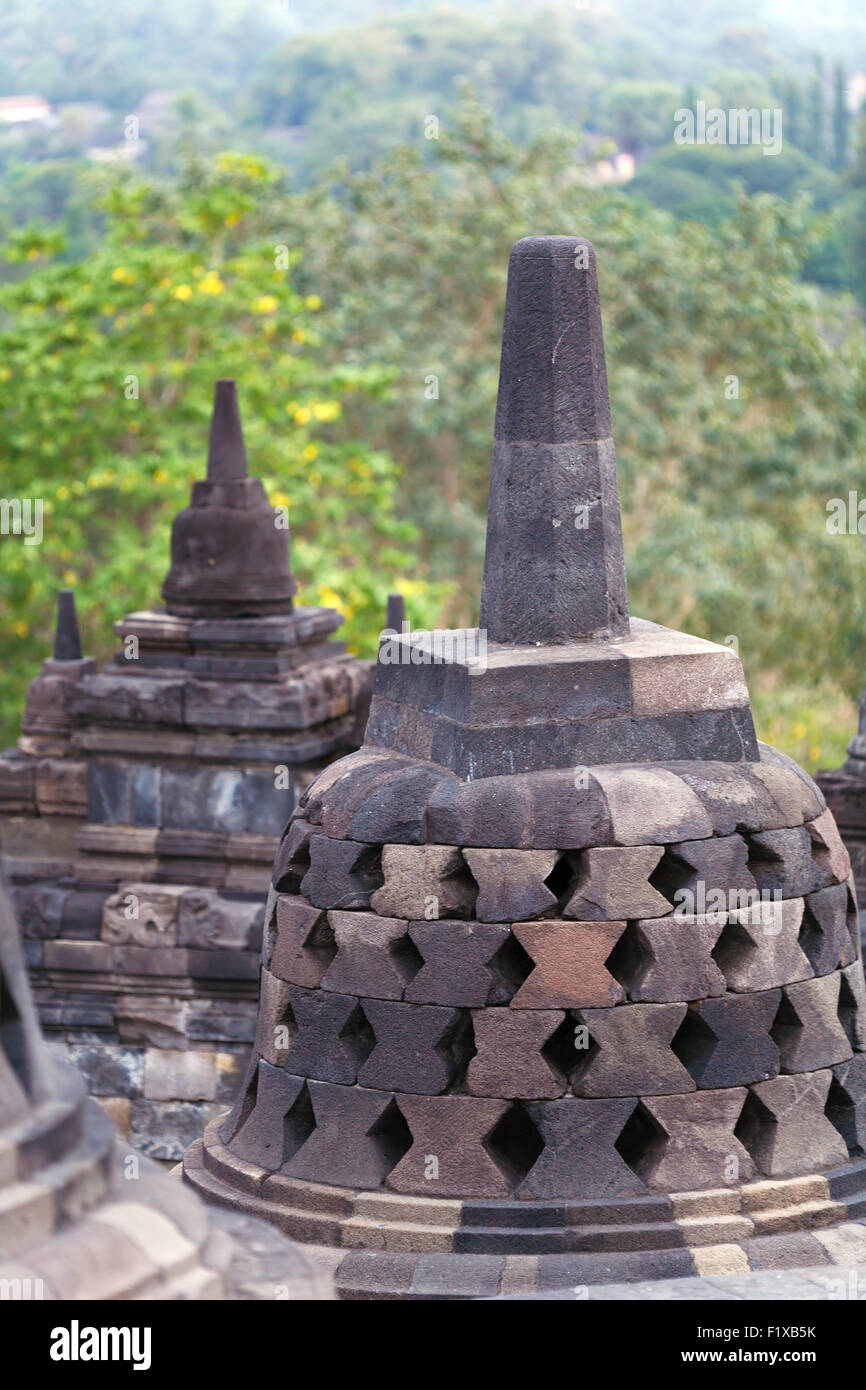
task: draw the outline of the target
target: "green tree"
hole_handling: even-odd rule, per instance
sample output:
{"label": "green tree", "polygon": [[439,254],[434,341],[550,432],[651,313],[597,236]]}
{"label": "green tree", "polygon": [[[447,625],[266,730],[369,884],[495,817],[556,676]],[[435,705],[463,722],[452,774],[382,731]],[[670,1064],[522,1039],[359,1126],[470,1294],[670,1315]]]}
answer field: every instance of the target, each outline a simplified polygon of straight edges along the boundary
{"label": "green tree", "polygon": [[76,588],[87,648],[104,657],[112,647],[111,622],[131,608],[155,605],[168,563],[169,522],[188,499],[190,483],[202,474],[214,378],[237,377],[251,466],[263,480],[274,505],[289,505],[293,564],[301,585],[300,602],[336,602],[346,613],[351,644],[372,653],[388,590],[402,586],[416,622],[432,623],[441,591],[428,585],[417,552],[418,528],[400,514],[400,469],[389,454],[355,438],[344,417],[354,401],[387,394],[388,372],[342,360],[338,346],[325,342],[319,293],[297,290],[297,238],[285,218],[285,191],[268,165],[256,156],[228,155],[191,166],[177,185],[121,177],[106,195],[106,233],[95,251],[73,265],[61,262],[62,237],[33,227],[11,234],[5,250],[19,277],[0,288],[0,430],[4,497],[42,500],[44,540],[27,546],[22,535],[0,535],[0,589],[5,613],[15,615],[0,635],[0,711],[7,740],[16,731],[26,683],[49,648],[56,588],[67,584]]}
{"label": "green tree", "polygon": [[833,85],[833,113],[832,117],[833,139],[833,167],[839,171],[847,165],[849,156],[849,134],[850,118],[846,98],[845,72],[842,63],[837,63],[834,68]]}

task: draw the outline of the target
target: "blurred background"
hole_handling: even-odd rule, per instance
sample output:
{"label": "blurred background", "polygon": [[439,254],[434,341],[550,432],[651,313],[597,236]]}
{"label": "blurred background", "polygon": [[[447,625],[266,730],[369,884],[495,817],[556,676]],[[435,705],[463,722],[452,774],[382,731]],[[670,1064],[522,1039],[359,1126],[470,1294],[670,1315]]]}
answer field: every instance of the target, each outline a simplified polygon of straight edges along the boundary
{"label": "blurred background", "polygon": [[[402,589],[415,627],[477,622],[505,274],[510,244],[527,233],[583,233],[597,244],[633,614],[738,646],[751,688],[759,734],[813,769],[841,762],[866,678],[866,551],[856,523],[841,535],[828,530],[828,501],[866,490],[866,12],[859,0],[827,0],[821,8],[759,0],[639,0],[459,4],[217,0],[4,0],[0,20],[0,469],[3,497],[44,500],[43,543],[0,535],[0,734],[5,745],[16,737],[27,683],[49,650],[56,588],[75,586],[86,651],[105,659],[113,647],[112,620],[156,601],[168,566],[169,525],[204,468],[213,379],[237,377],[250,463],[275,504],[289,505],[299,600],[342,608],[352,650],[372,656],[388,590]],[[697,106],[782,111],[782,150],[770,155],[758,145],[676,144],[674,112]]]}

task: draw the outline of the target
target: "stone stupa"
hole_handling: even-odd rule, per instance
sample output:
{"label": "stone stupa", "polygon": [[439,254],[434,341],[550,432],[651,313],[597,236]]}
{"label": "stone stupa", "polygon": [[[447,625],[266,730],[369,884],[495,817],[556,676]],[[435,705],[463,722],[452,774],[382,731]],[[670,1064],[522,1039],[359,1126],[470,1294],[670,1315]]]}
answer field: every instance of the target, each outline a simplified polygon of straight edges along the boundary
{"label": "stone stupa", "polygon": [[629,616],[594,250],[582,238],[546,237],[517,242],[509,265],[480,630],[404,634],[382,642],[364,748],[329,767],[303,795],[276,858],[265,926],[256,1046],[234,1108],[184,1155],[185,1179],[211,1201],[264,1216],[288,1234],[329,1250],[343,1297],[450,1297],[515,1293],[615,1281],[863,1259],[866,1248],[866,1072],[863,976],[847,855],[817,787],[790,759],[757,742],[741,665],[733,650]]}
{"label": "stone stupa", "polygon": [[134,611],[114,624],[120,648],[103,670],[82,655],[72,592],[61,592],[54,652],[30,687],[19,746],[0,754],[0,847],[23,934],[40,1019],[54,1046],[74,1062],[132,1143],[156,1159],[174,1160],[234,1093],[254,1033],[262,923],[270,867],[284,827],[303,789],[331,760],[359,745],[368,707],[373,664],[349,655],[334,635],[344,619],[335,608],[296,605],[287,528],[248,469],[234,381],[216,382],[205,479],[193,483],[191,503],[173,520],[170,570],[163,586],[165,610]]}

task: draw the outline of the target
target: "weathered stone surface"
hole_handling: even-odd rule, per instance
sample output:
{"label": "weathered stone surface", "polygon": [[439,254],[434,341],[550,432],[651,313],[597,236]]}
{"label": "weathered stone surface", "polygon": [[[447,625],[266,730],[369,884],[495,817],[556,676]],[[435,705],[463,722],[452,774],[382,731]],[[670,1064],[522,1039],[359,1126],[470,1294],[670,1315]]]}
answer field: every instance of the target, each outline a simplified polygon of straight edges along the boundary
{"label": "weathered stone surface", "polygon": [[560,1010],[540,1011],[495,1008],[473,1010],[472,1019],[476,1052],[470,1063],[466,1079],[467,1090],[474,1095],[507,1098],[557,1098],[566,1090],[566,1077],[548,1061],[542,1050],[563,1022],[565,1014]]}
{"label": "weathered stone surface", "polygon": [[420,1094],[435,1095],[445,1090],[454,1078],[460,1065],[460,1030],[463,1016],[456,1010],[428,1005],[416,1005],[366,998],[362,1007],[375,1036],[375,1046],[359,1071],[358,1080],[361,1085],[383,1090],[397,1090]]}
{"label": "weathered stone surface", "polygon": [[214,1055],[195,1050],[148,1049],[145,1055],[143,1095],[146,1099],[163,1100],[211,1101],[215,1099],[217,1081]]}
{"label": "weathered stone surface", "polygon": [[310,867],[302,881],[301,891],[314,906],[339,909],[365,909],[370,907],[371,897],[380,881],[378,849],[350,841],[334,840],[315,833],[310,840]]}
{"label": "weathered stone surface", "polygon": [[[794,826],[819,816],[825,808],[823,799],[814,783],[790,759],[786,763],[762,761],[752,765],[751,772],[767,789],[787,826]],[[774,828],[768,824],[765,828]]]}
{"label": "weathered stone surface", "polygon": [[578,876],[575,890],[563,911],[565,916],[585,921],[602,919],[615,920],[663,916],[671,911],[672,904],[650,884],[649,879],[662,857],[663,851],[656,846],[596,848],[583,851],[578,859]]}
{"label": "weathered stone surface", "polygon": [[641,1003],[606,1009],[580,1009],[578,1020],[587,1027],[590,1044],[575,1074],[572,1087],[575,1095],[583,1097],[611,1097],[676,1093],[695,1090],[695,1081],[671,1049],[671,1042],[687,1011],[686,1003]]}
{"label": "weathered stone surface", "polygon": [[783,897],[801,897],[826,885],[829,879],[822,875],[813,856],[813,841],[806,826],[796,828],[770,831],[749,835],[750,867],[762,893],[781,893]]}
{"label": "weathered stone surface", "polygon": [[646,1189],[643,1182],[622,1159],[615,1145],[635,1107],[634,1099],[589,1100],[566,1098],[532,1103],[526,1107],[545,1145],[542,1152],[515,1192],[516,1197],[537,1200],[577,1196],[599,1199],[643,1193]]}
{"label": "weathered stone surface", "polygon": [[756,886],[755,880],[748,867],[748,849],[742,836],[735,834],[671,845],[666,848],[663,861],[655,875],[656,886],[674,905],[674,909],[688,915],[726,909],[740,898],[747,903]]}
{"label": "weathered stone surface", "polygon": [[318,986],[335,953],[333,933],[326,914],[322,909],[311,907],[304,899],[281,894],[277,899],[275,908],[276,932],[271,957],[266,962],[273,974],[281,979],[303,987],[314,988]]}
{"label": "weathered stone surface", "polygon": [[407,922],[402,919],[381,917],[373,913],[330,912],[327,919],[337,951],[320,983],[323,989],[383,999],[400,1000],[417,969],[415,961],[417,954],[407,936]]}
{"label": "weathered stone surface", "polygon": [[842,971],[839,1001],[839,1017],[853,1050],[860,1052],[866,1050],[866,987],[862,961],[858,959]]}
{"label": "weathered stone surface", "polygon": [[434,920],[409,923],[409,934],[423,959],[422,967],[406,987],[404,997],[407,1002],[474,1007],[507,1003],[517,987],[504,952],[500,954],[511,936],[508,927],[498,924],[453,920]]}
{"label": "weathered stone surface", "polygon": [[255,1095],[251,1109],[233,1136],[232,1149],[237,1155],[271,1171],[279,1170],[313,1131],[305,1080],[275,1067],[260,1059],[257,1070]]}
{"label": "weathered stone surface", "polygon": [[804,901],[805,912],[801,937],[801,946],[809,959],[815,975],[820,976],[853,962],[856,954],[855,946],[851,939],[848,922],[848,885],[843,883],[830,886],[806,897]]}
{"label": "weathered stone surface", "polygon": [[555,851],[489,849],[464,849],[463,856],[479,889],[474,913],[479,920],[487,922],[513,922],[537,917],[556,907],[557,897],[545,884],[559,859]]}
{"label": "weathered stone surface", "polygon": [[234,901],[213,890],[205,889],[193,889],[182,894],[178,901],[178,937],[180,944],[193,947],[219,947],[256,950],[261,946],[263,911],[259,901]]}
{"label": "weathered stone surface", "polygon": [[84,1077],[89,1093],[99,1096],[118,1096],[133,1097],[142,1093],[144,1056],[140,1049],[112,1044],[101,1043],[95,1046],[84,1046],[74,1045],[64,1049],[64,1053],[75,1065]]}
{"label": "weathered stone surface", "polygon": [[841,838],[831,811],[827,809],[806,825],[813,843],[813,853],[823,877],[831,882],[844,883],[851,871],[850,858]]}
{"label": "weathered stone surface", "polygon": [[[711,820],[715,835],[725,836],[738,832],[783,828],[789,823],[789,818],[777,805],[763,779],[755,775],[756,763],[730,765],[715,761],[678,761],[667,764],[668,770],[680,777],[698,797]],[[802,824],[801,815],[792,823]]]}
{"label": "weathered stone surface", "polygon": [[369,1026],[356,998],[338,994],[289,986],[291,1017],[298,1032],[292,1037],[281,1065],[294,1074],[345,1084],[353,1084],[357,1081],[359,1069],[373,1046]]}
{"label": "weathered stone surface", "polygon": [[387,1177],[386,1186],[397,1192],[421,1194],[432,1197],[479,1197],[504,1198],[509,1195],[511,1185],[503,1162],[496,1159],[490,1151],[490,1136],[510,1107],[507,1101],[454,1095],[442,1096],[398,1095],[397,1102],[412,1135],[412,1147]]}
{"label": "weathered stone surface", "polygon": [[710,836],[713,828],[709,817],[697,797],[681,779],[659,767],[611,767],[593,768],[593,775],[599,782],[605,795],[611,820],[614,843],[620,845],[643,845],[694,840]]}
{"label": "weathered stone surface", "polygon": [[260,975],[260,994],[255,1037],[255,1051],[272,1065],[280,1066],[284,1064],[293,1033],[294,1016],[291,1010],[290,985],[263,966]]}
{"label": "weathered stone surface", "polygon": [[304,819],[296,819],[289,824],[282,839],[274,861],[271,881],[274,888],[279,892],[293,894],[298,892],[302,881],[310,866],[310,840],[315,831],[314,826]]}
{"label": "weathered stone surface", "polygon": [[866,1153],[866,1053],[856,1053],[850,1060],[836,1065],[832,1070],[833,1079],[827,1102],[827,1116],[842,1136],[852,1155]]}
{"label": "weathered stone surface", "polygon": [[673,1043],[673,1049],[696,1082],[699,1089],[739,1086],[773,1077],[779,1070],[779,1048],[771,1033],[781,998],[780,989],[746,994],[730,994],[691,1005]]}
{"label": "weathered stone surface", "polygon": [[597,780],[583,767],[578,774],[571,768],[563,770],[545,770],[514,776],[494,776],[466,782],[451,780],[440,783],[428,802],[428,830],[430,839],[438,843],[485,847],[529,847],[563,849],[610,843],[611,831],[606,799]]}
{"label": "weathered stone surface", "polygon": [[792,1073],[816,1071],[846,1060],[850,1057],[852,1049],[838,1016],[841,974],[835,973],[824,977],[786,986],[773,1032],[781,1054],[781,1070]]}
{"label": "weathered stone surface", "polygon": [[748,1093],[743,1087],[719,1090],[702,1090],[689,1095],[649,1098],[641,1103],[649,1124],[637,1129],[626,1151],[626,1160],[650,1188],[673,1192],[691,1191],[700,1188],[720,1188],[748,1180],[754,1175],[754,1164],[748,1152],[733,1133]]}
{"label": "weathered stone surface", "polygon": [[780,1076],[752,1086],[738,1129],[739,1137],[748,1149],[760,1171],[770,1177],[787,1177],[845,1165],[848,1161],[847,1146],[838,1131],[825,1116],[824,1110],[832,1078],[829,1069],[795,1076]]}
{"label": "weathered stone surface", "polygon": [[625,998],[624,990],[605,965],[626,926],[625,921],[576,922],[556,920],[514,924],[514,934],[536,966],[510,1002],[512,1008],[540,1009],[603,1006],[619,1003]]}
{"label": "weathered stone surface", "polygon": [[623,976],[629,998],[636,1002],[659,1002],[690,1001],[725,994],[726,979],[712,953],[724,926],[724,918],[715,915],[685,916],[675,914],[665,917],[635,921],[629,928],[626,940],[629,953]]}
{"label": "weathered stone surface", "polygon": [[431,916],[448,917],[467,917],[472,914],[477,890],[458,849],[451,846],[427,845],[422,846],[386,845],[382,848],[381,862],[384,885],[372,894],[371,905],[378,914],[412,920]]}
{"label": "weathered stone surface", "polygon": [[732,913],[715,952],[715,958],[725,975],[729,989],[739,992],[762,990],[810,978],[813,972],[810,962],[799,943],[804,911],[804,900],[800,898],[761,901],[750,908]]}
{"label": "weathered stone surface", "polygon": [[377,1188],[409,1147],[408,1130],[392,1095],[355,1086],[349,1087],[311,1080],[307,1083],[316,1128],[282,1170],[293,1177],[351,1188]]}

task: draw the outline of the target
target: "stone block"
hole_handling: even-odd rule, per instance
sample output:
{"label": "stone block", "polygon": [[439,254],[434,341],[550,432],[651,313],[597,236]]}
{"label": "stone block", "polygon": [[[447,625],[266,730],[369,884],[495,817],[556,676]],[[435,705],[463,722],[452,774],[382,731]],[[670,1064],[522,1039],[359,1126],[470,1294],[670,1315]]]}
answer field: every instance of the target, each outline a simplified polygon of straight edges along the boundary
{"label": "stone block", "polygon": [[307,988],[317,988],[335,953],[333,932],[324,909],[313,907],[302,898],[281,894],[276,901],[276,933],[270,959],[265,962],[273,974],[282,980]]}
{"label": "stone block", "polygon": [[597,780],[583,767],[578,777],[571,768],[483,778],[466,782],[442,781],[431,794],[428,804],[428,831],[430,839],[438,843],[483,847],[511,847],[564,849],[610,843],[611,831],[606,799]]}
{"label": "stone block", "polygon": [[654,876],[656,886],[673,904],[675,910],[687,915],[701,915],[711,911],[724,911],[741,901],[747,905],[756,889],[755,880],[748,867],[748,848],[742,836],[734,834],[670,845],[666,848],[663,861]]}
{"label": "stone block", "polygon": [[825,809],[819,816],[807,823],[807,828],[813,844],[813,854],[823,880],[819,886],[829,883],[845,883],[851,871],[850,857],[841,838],[832,813],[829,809]]}
{"label": "stone block", "polygon": [[641,1003],[606,1009],[581,1009],[577,1017],[588,1031],[589,1048],[578,1054],[579,1062],[571,1085],[575,1095],[582,1097],[611,1097],[678,1093],[695,1090],[695,1081],[671,1048],[671,1043],[687,1011],[686,1003]]}
{"label": "stone block", "polygon": [[142,1094],[144,1055],[141,1049],[108,1043],[101,1043],[95,1046],[69,1046],[67,1055],[83,1075],[89,1093],[96,1096],[134,1097]]}
{"label": "stone block", "polygon": [[848,918],[848,885],[843,883],[830,886],[804,898],[805,909],[801,937],[801,945],[809,960],[815,975],[820,976],[853,962],[856,952],[849,929]]}
{"label": "stone block", "polygon": [[[668,770],[678,775],[697,796],[712,821],[714,835],[727,836],[734,833],[784,828],[789,819],[776,803],[764,781],[756,776],[754,763],[732,765],[713,761],[676,761],[667,764]],[[803,824],[801,816],[793,824]]]}
{"label": "stone block", "polygon": [[790,1177],[845,1165],[848,1161],[847,1147],[839,1132],[825,1116],[824,1112],[832,1077],[829,1069],[811,1073],[780,1076],[752,1086],[738,1128],[738,1135],[749,1151],[759,1170],[769,1177]]}
{"label": "stone block", "polygon": [[466,1079],[467,1090],[473,1095],[506,1098],[555,1098],[563,1095],[566,1088],[566,1077],[546,1057],[543,1050],[566,1018],[562,1010],[541,1011],[489,1008],[472,1011],[475,1051],[469,1066]]}
{"label": "stone block", "polygon": [[174,946],[178,939],[178,901],[187,888],[182,886],[139,883],[121,883],[117,892],[105,899],[102,911],[102,939],[114,945]]}
{"label": "stone block", "polygon": [[564,910],[564,915],[585,921],[602,919],[615,920],[663,916],[671,911],[672,904],[650,884],[649,879],[662,857],[662,848],[646,845],[631,847],[611,847],[587,849],[579,855],[576,888]]}
{"label": "stone block", "polygon": [[[355,998],[334,993],[288,986],[291,1015],[287,1020],[292,1037],[281,1065],[294,1074],[345,1084],[354,1084],[358,1079],[359,1069],[372,1050],[373,1042],[368,1021]],[[380,1001],[371,1001],[371,1007]]]}
{"label": "stone block", "polygon": [[321,981],[321,988],[379,999],[400,1000],[418,968],[419,956],[407,934],[407,923],[404,919],[382,917],[373,913],[353,912],[329,912],[328,923],[337,950]]}
{"label": "stone block", "polygon": [[355,1086],[349,1087],[309,1080],[308,1089],[312,1105],[315,1129],[284,1168],[287,1175],[317,1183],[327,1183],[343,1187],[367,1189],[379,1187],[410,1146],[409,1131],[392,1095]]}
{"label": "stone block", "polygon": [[404,845],[385,845],[382,849],[381,865],[385,884],[372,894],[370,901],[375,911],[384,916],[400,917],[411,920],[432,916],[447,917],[468,917],[472,915],[477,889],[457,847],[438,845],[410,846]]}
{"label": "stone block", "polygon": [[750,868],[763,895],[779,893],[784,897],[801,897],[826,885],[829,880],[823,877],[813,856],[813,841],[806,826],[770,831],[749,835],[750,857]]}
{"label": "stone block", "polygon": [[774,1077],[780,1069],[778,1045],[771,1034],[781,998],[780,989],[746,994],[731,994],[691,1004],[671,1046],[700,1089],[740,1086]]}
{"label": "stone block", "polygon": [[576,922],[559,920],[547,920],[539,922],[515,924],[514,935],[533,961],[534,968],[511,1001],[511,1007],[539,1009],[603,1006],[613,1005],[626,999],[624,990],[607,968],[607,962],[626,926],[625,921]]}
{"label": "stone block", "polygon": [[[161,809],[160,768],[147,763],[94,758],[89,761],[88,782],[88,818],[90,822],[155,827],[161,825]],[[128,684],[138,686],[140,682],[136,681]]]}
{"label": "stone block", "polygon": [[487,922],[511,922],[535,918],[556,907],[557,897],[546,884],[558,861],[558,855],[553,850],[464,849],[463,856],[478,887],[475,914],[479,920]]}
{"label": "stone block", "polygon": [[68,815],[83,816],[87,814],[88,800],[88,763],[68,758],[42,758],[37,762],[35,776],[35,800],[40,815]]}
{"label": "stone block", "polygon": [[277,892],[293,894],[298,892],[302,881],[310,866],[310,840],[316,829],[304,819],[296,819],[289,824],[280,843],[274,862],[272,874],[272,884]]}
{"label": "stone block", "polygon": [[406,988],[404,997],[407,1002],[462,1006],[479,1008],[489,1005],[507,1003],[517,987],[517,981],[512,978],[506,953],[510,935],[508,927],[499,924],[444,919],[409,923],[409,934],[423,959],[423,964]]}
{"label": "stone block", "polygon": [[368,909],[371,904],[371,897],[382,880],[379,870],[379,852],[377,848],[348,841],[331,839],[315,833],[310,839],[310,867],[301,883],[301,891],[314,906],[338,909]]}
{"label": "stone block", "polygon": [[600,784],[606,798],[612,826],[613,842],[618,845],[640,845],[672,843],[705,838],[713,833],[712,821],[691,788],[676,775],[658,767],[603,767],[593,768],[593,775]]}
{"label": "stone block", "polygon": [[813,974],[811,963],[799,944],[805,907],[803,898],[764,900],[750,908],[733,912],[723,932],[714,956],[725,975],[729,989],[738,992],[763,990],[810,978]]}
{"label": "stone block", "polygon": [[312,1114],[305,1079],[259,1060],[251,1108],[240,1124],[231,1141],[232,1153],[271,1172],[279,1170],[297,1152],[313,1130]]}
{"label": "stone block", "polygon": [[733,1087],[720,1090],[702,1090],[686,1095],[652,1097],[644,1100],[630,1131],[622,1139],[618,1149],[629,1165],[650,1188],[667,1192],[684,1192],[702,1188],[721,1188],[750,1180],[756,1172],[752,1158],[734,1132],[747,1096],[746,1088]]}
{"label": "stone block", "polygon": [[365,998],[362,1008],[375,1037],[375,1045],[358,1072],[359,1084],[377,1089],[434,1095],[442,1092],[451,1084],[465,1060],[463,1041],[464,1018],[458,1010],[429,1005],[417,1005]]}
{"label": "stone block", "polygon": [[712,954],[724,925],[724,918],[716,915],[688,916],[673,914],[665,917],[639,920],[631,924],[624,940],[628,953],[622,976],[629,998],[636,1002],[668,1002],[689,1001],[724,995],[726,987],[725,977]]}
{"label": "stone block", "polygon": [[146,1099],[163,1100],[211,1101],[216,1098],[216,1076],[214,1053],[195,1050],[148,1049],[145,1055],[143,1095]]}
{"label": "stone block", "polygon": [[866,986],[862,961],[858,959],[842,970],[839,1003],[839,1017],[853,1050],[858,1052],[866,1050]]}
{"label": "stone block", "polygon": [[211,947],[257,950],[261,944],[263,913],[261,902],[233,900],[212,889],[190,889],[183,893],[178,902],[178,938],[181,945],[204,948]]}
{"label": "stone block", "polygon": [[412,1146],[386,1179],[386,1186],[396,1192],[437,1197],[505,1198],[510,1194],[511,1182],[503,1164],[490,1152],[490,1137],[509,1108],[509,1102],[458,1095],[438,1096],[398,1095],[397,1102],[411,1133]]}
{"label": "stone block", "polygon": [[839,1018],[838,1011],[842,978],[839,972],[824,977],[786,986],[773,1031],[781,1056],[781,1070],[791,1073],[818,1071],[849,1059],[852,1049]]}
{"label": "stone block", "polygon": [[[819,816],[823,809],[821,798],[814,784],[791,762],[786,765],[767,762],[759,762],[751,765],[750,771],[768,790],[779,812],[785,826],[793,827]],[[770,829],[769,824],[761,828]]]}
{"label": "stone block", "polygon": [[856,1053],[850,1060],[836,1065],[832,1070],[833,1080],[829,1093],[826,1111],[827,1117],[837,1128],[852,1155],[866,1154],[866,1053]]}
{"label": "stone block", "polygon": [[541,1200],[561,1198],[602,1199],[645,1193],[645,1185],[620,1156],[616,1147],[617,1141],[635,1107],[635,1099],[584,1100],[569,1097],[559,1100],[535,1102],[528,1105],[527,1110],[543,1142],[543,1150],[514,1193],[519,1198]]}

